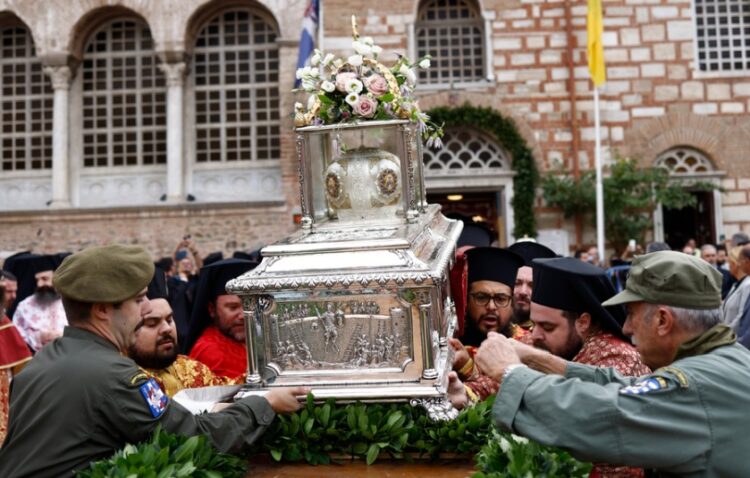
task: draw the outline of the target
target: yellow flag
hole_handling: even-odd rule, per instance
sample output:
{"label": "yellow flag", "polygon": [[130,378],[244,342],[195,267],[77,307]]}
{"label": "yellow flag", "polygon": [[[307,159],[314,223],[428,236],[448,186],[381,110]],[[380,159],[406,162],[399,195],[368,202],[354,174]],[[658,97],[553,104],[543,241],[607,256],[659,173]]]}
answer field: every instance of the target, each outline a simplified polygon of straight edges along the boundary
{"label": "yellow flag", "polygon": [[606,69],[604,61],[604,57],[602,41],[603,29],[601,0],[588,0],[587,29],[588,39],[587,37],[588,59],[589,70],[593,82],[595,86],[599,86],[606,81]]}

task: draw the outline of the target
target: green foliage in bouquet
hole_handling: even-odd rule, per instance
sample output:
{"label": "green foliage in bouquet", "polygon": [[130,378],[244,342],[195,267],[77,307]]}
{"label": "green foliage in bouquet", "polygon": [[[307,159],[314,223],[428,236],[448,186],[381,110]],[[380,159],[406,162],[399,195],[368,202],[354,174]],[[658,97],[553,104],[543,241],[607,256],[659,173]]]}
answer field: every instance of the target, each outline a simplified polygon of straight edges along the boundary
{"label": "green foliage in bouquet", "polygon": [[81,470],[75,475],[79,478],[178,478],[182,477],[203,478],[243,478],[247,471],[246,461],[237,456],[218,453],[204,436],[194,436],[189,438],[164,432],[159,425],[150,440],[137,445],[127,445],[109,459],[92,463],[88,469]]}
{"label": "green foliage in bouquet", "polygon": [[528,477],[541,478],[583,478],[588,477],[592,467],[590,463],[582,463],[576,460],[566,452],[555,448],[546,447],[525,438],[499,432],[494,430],[487,443],[479,452],[476,457],[476,466],[480,471],[474,474],[471,478],[524,478]]}
{"label": "green foliage in bouquet", "polygon": [[429,110],[429,114],[432,121],[442,124],[448,127],[453,126],[476,129],[488,133],[509,152],[512,158],[512,167],[516,174],[513,179],[513,195],[512,204],[514,212],[514,226],[513,235],[520,238],[525,235],[536,237],[536,220],[534,214],[534,204],[539,175],[531,150],[524,139],[518,131],[512,119],[506,118],[491,108],[473,106],[468,103],[458,107],[440,107]]}

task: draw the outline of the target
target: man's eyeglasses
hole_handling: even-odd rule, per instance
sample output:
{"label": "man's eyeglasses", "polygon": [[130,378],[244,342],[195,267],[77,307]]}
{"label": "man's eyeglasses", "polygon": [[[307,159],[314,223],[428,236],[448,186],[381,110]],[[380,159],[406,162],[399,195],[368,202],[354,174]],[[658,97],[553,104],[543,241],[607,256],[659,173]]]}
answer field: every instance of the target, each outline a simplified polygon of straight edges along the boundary
{"label": "man's eyeglasses", "polygon": [[510,304],[512,297],[509,295],[500,293],[500,294],[491,295],[486,293],[479,292],[477,293],[471,293],[470,295],[477,304],[481,306],[487,306],[491,298],[497,308],[502,308],[506,307]]}

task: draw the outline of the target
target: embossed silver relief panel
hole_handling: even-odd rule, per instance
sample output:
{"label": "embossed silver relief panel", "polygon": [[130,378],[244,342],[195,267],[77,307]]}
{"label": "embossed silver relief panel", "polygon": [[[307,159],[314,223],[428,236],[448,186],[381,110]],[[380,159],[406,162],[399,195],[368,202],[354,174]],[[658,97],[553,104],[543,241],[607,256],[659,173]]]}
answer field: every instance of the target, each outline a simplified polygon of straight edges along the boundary
{"label": "embossed silver relief panel", "polygon": [[261,317],[266,333],[266,355],[271,358],[266,366],[277,376],[321,371],[332,372],[367,368],[375,371],[403,372],[407,364],[413,360],[413,346],[411,335],[410,311],[386,296],[354,295],[343,299],[278,301]]}

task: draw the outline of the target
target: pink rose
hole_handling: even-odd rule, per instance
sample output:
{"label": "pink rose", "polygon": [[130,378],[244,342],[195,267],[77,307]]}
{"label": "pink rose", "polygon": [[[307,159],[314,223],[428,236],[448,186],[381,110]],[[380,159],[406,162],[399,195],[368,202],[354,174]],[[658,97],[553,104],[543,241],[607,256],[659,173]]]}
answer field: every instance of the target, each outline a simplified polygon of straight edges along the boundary
{"label": "pink rose", "polygon": [[374,74],[365,79],[365,85],[368,90],[373,96],[378,97],[382,96],[388,92],[388,84],[384,77],[378,74]]}
{"label": "pink rose", "polygon": [[344,72],[336,75],[335,82],[337,90],[341,92],[346,92],[346,86],[349,81],[357,79],[356,73],[350,72]]}
{"label": "pink rose", "polygon": [[364,95],[359,97],[359,101],[353,105],[353,112],[357,115],[366,118],[373,117],[377,108],[377,101]]}

